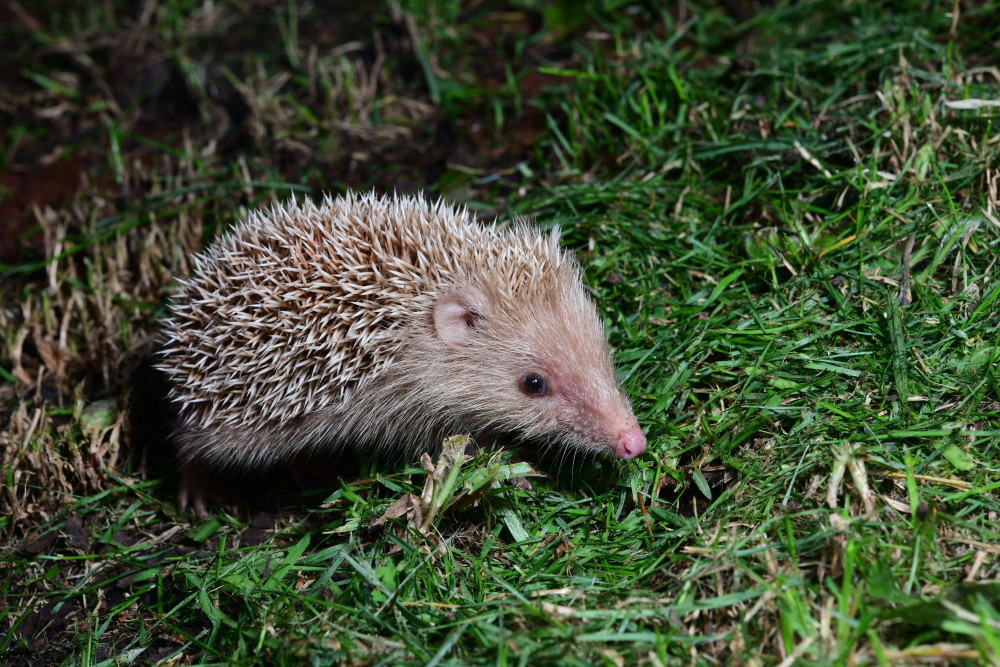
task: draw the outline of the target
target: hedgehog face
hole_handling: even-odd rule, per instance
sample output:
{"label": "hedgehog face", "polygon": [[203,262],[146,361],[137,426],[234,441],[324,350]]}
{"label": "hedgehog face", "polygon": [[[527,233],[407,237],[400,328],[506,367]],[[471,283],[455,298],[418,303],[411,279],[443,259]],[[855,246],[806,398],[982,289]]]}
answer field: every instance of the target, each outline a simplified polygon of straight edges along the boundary
{"label": "hedgehog face", "polygon": [[453,374],[462,378],[453,396],[441,397],[471,413],[466,421],[516,433],[523,439],[542,439],[592,451],[610,451],[627,460],[644,452],[646,440],[617,382],[601,322],[579,283],[571,284],[571,290],[547,290],[548,300],[522,294],[511,296],[471,287],[451,289],[439,296],[434,307],[434,328],[437,338],[446,345],[442,356],[455,365]]}

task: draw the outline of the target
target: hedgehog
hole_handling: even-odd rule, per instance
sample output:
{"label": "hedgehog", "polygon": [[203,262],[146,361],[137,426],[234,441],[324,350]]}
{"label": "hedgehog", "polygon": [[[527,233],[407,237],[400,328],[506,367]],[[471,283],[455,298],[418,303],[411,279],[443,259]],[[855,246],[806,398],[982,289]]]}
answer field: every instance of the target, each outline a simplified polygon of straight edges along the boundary
{"label": "hedgehog", "polygon": [[348,193],[316,203],[304,198],[254,212],[195,257],[192,277],[180,280],[171,300],[157,365],[169,381],[169,397],[177,411],[175,438],[182,472],[179,505],[205,517],[211,492],[203,487],[212,470],[259,470],[349,445],[364,453],[389,449],[410,453],[431,450],[450,434],[470,434],[479,443],[490,440],[608,453],[627,460],[643,454],[647,440],[617,379],[603,326],[572,255],[561,248],[559,228],[546,235],[520,217],[509,224],[482,225],[464,208],[415,196]]}

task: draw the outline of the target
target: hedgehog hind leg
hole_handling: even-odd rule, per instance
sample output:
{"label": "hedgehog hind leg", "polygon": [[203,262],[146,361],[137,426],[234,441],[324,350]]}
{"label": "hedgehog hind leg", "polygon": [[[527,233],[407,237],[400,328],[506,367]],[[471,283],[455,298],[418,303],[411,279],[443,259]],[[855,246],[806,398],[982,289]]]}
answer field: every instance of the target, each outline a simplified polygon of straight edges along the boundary
{"label": "hedgehog hind leg", "polygon": [[231,510],[235,503],[235,497],[216,482],[207,466],[199,462],[190,461],[183,464],[181,470],[181,478],[178,493],[178,504],[181,514],[185,513],[189,506],[199,519],[204,520],[209,519],[209,508],[219,508]]}

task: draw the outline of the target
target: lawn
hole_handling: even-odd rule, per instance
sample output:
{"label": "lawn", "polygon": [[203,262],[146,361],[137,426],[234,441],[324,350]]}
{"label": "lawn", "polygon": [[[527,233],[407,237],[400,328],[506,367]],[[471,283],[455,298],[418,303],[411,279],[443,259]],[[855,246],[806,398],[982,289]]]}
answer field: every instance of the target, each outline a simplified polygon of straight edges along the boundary
{"label": "lawn", "polygon": [[[351,3],[41,1],[0,7],[0,582],[0,665],[544,665],[1000,664],[1000,1],[622,3],[618,0]],[[485,221],[527,216],[546,229],[560,225],[608,328],[622,383],[650,440],[636,461],[504,451],[465,456],[452,443],[420,460],[331,452],[338,478],[300,486],[279,470],[230,479],[238,504],[203,521],[179,512],[164,382],[150,366],[172,284],[192,272],[191,256],[257,206],[348,189],[417,192],[466,205]]]}

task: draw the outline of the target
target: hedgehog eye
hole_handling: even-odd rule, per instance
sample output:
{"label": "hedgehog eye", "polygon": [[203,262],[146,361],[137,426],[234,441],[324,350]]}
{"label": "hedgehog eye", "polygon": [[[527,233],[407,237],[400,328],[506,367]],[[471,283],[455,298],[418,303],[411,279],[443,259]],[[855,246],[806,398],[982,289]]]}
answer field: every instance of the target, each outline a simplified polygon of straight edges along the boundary
{"label": "hedgehog eye", "polygon": [[541,395],[547,393],[548,389],[546,381],[539,375],[531,372],[522,379],[522,387],[525,392],[530,395]]}

